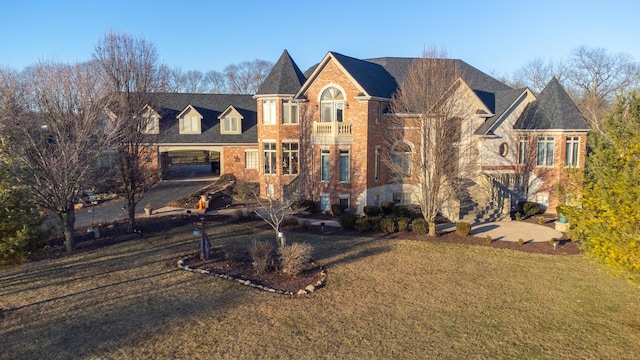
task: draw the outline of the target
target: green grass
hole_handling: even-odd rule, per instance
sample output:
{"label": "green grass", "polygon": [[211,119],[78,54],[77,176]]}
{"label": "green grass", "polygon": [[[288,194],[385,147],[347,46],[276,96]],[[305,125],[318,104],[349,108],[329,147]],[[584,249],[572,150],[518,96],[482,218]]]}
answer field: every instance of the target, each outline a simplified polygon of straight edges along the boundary
{"label": "green grass", "polygon": [[[35,262],[0,272],[0,308],[5,309],[0,324],[0,359],[100,358],[129,359],[145,358],[226,359],[251,358],[405,359],[444,358],[533,358],[537,359],[636,358],[640,352],[640,290],[622,279],[609,277],[581,256],[546,256],[485,247],[406,241],[384,238],[287,234],[289,241],[306,241],[314,246],[314,260],[329,267],[328,286],[308,296],[296,298],[261,292],[213,277],[179,270],[174,266],[178,256],[197,251],[190,224],[165,233],[59,259]],[[237,225],[208,225],[213,246],[244,246],[256,238],[272,237],[272,232],[250,229]]]}

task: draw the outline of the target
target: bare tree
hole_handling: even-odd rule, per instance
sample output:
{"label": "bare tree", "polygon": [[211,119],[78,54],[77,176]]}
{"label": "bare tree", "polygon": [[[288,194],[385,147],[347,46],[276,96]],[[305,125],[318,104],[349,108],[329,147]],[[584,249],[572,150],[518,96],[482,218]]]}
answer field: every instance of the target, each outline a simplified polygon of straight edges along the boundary
{"label": "bare tree", "polygon": [[[281,229],[282,224],[288,219],[296,215],[302,214],[306,213],[306,209],[300,205],[300,198],[298,194],[297,187],[290,187],[290,193],[282,196],[277,196],[274,191],[267,191],[266,197],[261,197],[259,185],[255,187],[249,187],[252,197],[255,201],[252,211],[269,225],[275,231],[278,242],[281,247],[286,246],[286,239],[282,236]],[[267,188],[273,188],[268,182],[266,183]]]}
{"label": "bare tree", "polygon": [[511,87],[529,87],[534,92],[539,94],[553,77],[557,75],[557,70],[560,70],[552,61],[546,62],[541,58],[534,58],[528,62],[514,73],[511,80]]}
{"label": "bare tree", "polygon": [[205,77],[206,91],[208,93],[218,94],[227,92],[226,88],[227,88],[224,75],[220,72],[212,70],[207,72],[204,76]]}
{"label": "bare tree", "polygon": [[435,219],[439,212],[443,212],[455,196],[458,179],[464,177],[470,177],[477,167],[477,155],[472,138],[473,126],[469,123],[473,112],[470,106],[469,90],[462,81],[463,73],[455,61],[446,59],[446,51],[433,48],[423,51],[423,57],[415,60],[411,66],[407,76],[390,105],[393,115],[388,123],[387,145],[389,150],[384,158],[392,176],[391,180],[410,189],[412,200],[418,204],[424,218],[429,224],[429,235],[435,236]]}
{"label": "bare tree", "polygon": [[11,160],[9,164],[16,179],[29,189],[42,207],[51,211],[56,215],[64,233],[67,251],[75,249],[75,211],[74,206],[83,190],[92,187],[96,168],[102,156],[117,139],[118,129],[104,119],[103,112],[104,91],[96,80],[96,68],[94,63],[67,65],[46,62],[42,62],[26,71],[22,79],[18,79],[15,74],[4,72],[2,79],[2,113],[0,119],[4,142],[3,149]]}
{"label": "bare tree", "polygon": [[93,56],[101,71],[101,78],[109,92],[107,110],[114,122],[120,125],[125,135],[119,145],[116,163],[116,178],[121,192],[127,200],[128,220],[128,230],[133,232],[135,225],[135,207],[144,194],[158,179],[156,144],[157,140],[154,134],[159,133],[159,125],[149,112],[153,107],[151,94],[162,87],[159,74],[158,55],[155,45],[142,38],[134,38],[126,34],[110,32],[99,40],[94,50]]}
{"label": "bare tree", "polygon": [[224,70],[224,75],[226,79],[228,90],[230,93],[239,94],[255,94],[273,66],[273,64],[265,60],[256,59],[252,61],[246,61],[236,64],[228,65]]}
{"label": "bare tree", "polygon": [[578,106],[594,128],[603,134],[602,117],[612,106],[615,95],[638,85],[640,68],[637,63],[633,62],[629,55],[622,53],[610,54],[603,48],[589,48],[582,46],[574,50],[567,66],[567,81],[573,86]]}

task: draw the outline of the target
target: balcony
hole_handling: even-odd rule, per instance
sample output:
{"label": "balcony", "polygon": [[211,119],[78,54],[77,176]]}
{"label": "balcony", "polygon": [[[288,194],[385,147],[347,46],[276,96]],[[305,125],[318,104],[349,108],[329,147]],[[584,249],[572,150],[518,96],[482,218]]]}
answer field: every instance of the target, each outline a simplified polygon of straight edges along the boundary
{"label": "balcony", "polygon": [[314,144],[349,144],[353,142],[352,123],[350,122],[322,122],[314,121],[313,124],[312,135],[311,139]]}

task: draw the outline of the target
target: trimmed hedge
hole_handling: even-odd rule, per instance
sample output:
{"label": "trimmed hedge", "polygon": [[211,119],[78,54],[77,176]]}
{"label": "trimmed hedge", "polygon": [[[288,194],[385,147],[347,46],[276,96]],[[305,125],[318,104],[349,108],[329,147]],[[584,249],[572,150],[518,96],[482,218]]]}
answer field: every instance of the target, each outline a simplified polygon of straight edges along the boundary
{"label": "trimmed hedge", "polygon": [[363,210],[365,215],[368,216],[376,216],[380,215],[381,211],[380,207],[376,206],[370,206],[366,205],[368,206],[364,206]]}
{"label": "trimmed hedge", "polygon": [[428,224],[426,220],[422,218],[414,220],[413,221],[413,230],[415,233],[422,234],[427,234],[428,232]]}
{"label": "trimmed hedge", "polygon": [[386,234],[390,234],[396,232],[396,226],[393,218],[384,218],[379,221],[381,231]]}
{"label": "trimmed hedge", "polygon": [[539,203],[533,202],[525,202],[523,203],[522,204],[522,209],[524,214],[528,216],[532,216],[539,213],[541,209],[541,205]]}
{"label": "trimmed hedge", "polygon": [[460,236],[467,236],[470,234],[471,230],[471,224],[467,222],[462,222],[462,221],[456,223],[456,234]]}
{"label": "trimmed hedge", "polygon": [[410,221],[410,219],[406,218],[398,218],[397,221],[398,231],[401,232],[406,232],[410,229],[408,229]]}
{"label": "trimmed hedge", "polygon": [[343,214],[339,219],[339,223],[341,226],[343,230],[351,230],[355,228],[356,226],[356,220],[359,218],[354,214]]}
{"label": "trimmed hedge", "polygon": [[383,201],[381,204],[381,208],[382,212],[386,215],[390,215],[393,211],[393,207],[394,208],[396,204],[394,202],[390,201]]}

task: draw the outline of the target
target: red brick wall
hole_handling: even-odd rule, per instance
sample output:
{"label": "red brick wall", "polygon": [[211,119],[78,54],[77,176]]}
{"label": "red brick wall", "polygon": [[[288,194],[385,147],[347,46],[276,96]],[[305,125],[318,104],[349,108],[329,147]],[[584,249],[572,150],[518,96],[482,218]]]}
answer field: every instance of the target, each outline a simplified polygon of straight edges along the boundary
{"label": "red brick wall", "polygon": [[224,167],[223,172],[226,174],[233,174],[238,181],[248,181],[255,182],[258,178],[258,169],[247,169],[245,162],[245,150],[256,150],[256,146],[224,146],[222,153],[222,163]]}

